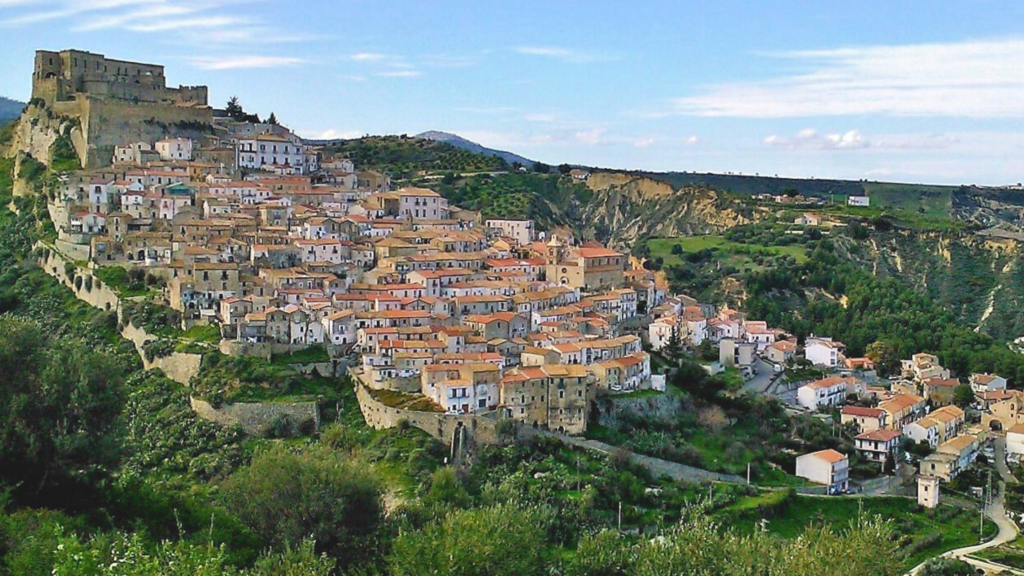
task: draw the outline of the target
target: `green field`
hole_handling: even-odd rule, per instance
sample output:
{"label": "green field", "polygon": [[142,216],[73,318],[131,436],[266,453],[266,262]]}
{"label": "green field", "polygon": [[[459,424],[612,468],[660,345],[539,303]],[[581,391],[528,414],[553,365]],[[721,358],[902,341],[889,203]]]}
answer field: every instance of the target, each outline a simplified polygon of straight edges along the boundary
{"label": "green field", "polygon": [[760,255],[775,256],[788,256],[793,258],[799,263],[805,262],[808,258],[805,247],[796,244],[784,246],[759,246],[730,241],[721,236],[711,235],[679,238],[657,238],[649,240],[648,244],[652,258],[659,257],[663,258],[665,266],[682,264],[682,255],[671,254],[672,245],[680,245],[684,254],[706,250],[710,250],[720,255],[725,255],[722,260],[749,261],[752,256]]}
{"label": "green field", "polygon": [[[898,497],[867,497],[859,498],[837,497],[796,496],[794,500],[767,520],[766,529],[785,538],[797,538],[812,524],[829,524],[836,528],[844,528],[855,522],[859,515],[878,516],[893,521],[896,534],[903,540],[901,547],[908,568],[945,551],[978,543],[978,516],[975,512],[944,505],[934,510],[923,510],[913,499]],[[740,515],[736,524],[739,529],[752,530],[762,522],[757,511],[760,504],[770,505],[782,498],[779,492],[768,492],[760,495],[741,498],[722,511]],[[998,531],[996,525],[986,519],[985,528],[986,538]]]}

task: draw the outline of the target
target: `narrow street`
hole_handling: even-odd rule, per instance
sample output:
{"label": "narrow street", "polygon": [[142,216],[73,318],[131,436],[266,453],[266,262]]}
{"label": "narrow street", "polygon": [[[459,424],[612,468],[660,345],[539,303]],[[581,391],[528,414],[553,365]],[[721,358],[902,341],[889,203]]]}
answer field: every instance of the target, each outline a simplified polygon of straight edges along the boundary
{"label": "narrow street", "polygon": [[771,364],[758,357],[754,365],[756,372],[753,378],[743,383],[743,390],[747,392],[762,394],[766,393],[773,380],[776,375]]}

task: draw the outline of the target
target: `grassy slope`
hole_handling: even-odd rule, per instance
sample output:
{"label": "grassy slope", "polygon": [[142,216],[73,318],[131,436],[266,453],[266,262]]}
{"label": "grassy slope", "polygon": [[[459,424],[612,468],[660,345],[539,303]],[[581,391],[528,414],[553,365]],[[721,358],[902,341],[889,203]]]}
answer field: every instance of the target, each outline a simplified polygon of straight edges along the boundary
{"label": "grassy slope", "polygon": [[973,554],[972,556],[982,559],[1002,564],[1019,569],[1024,569],[1024,537],[1020,537],[1008,543]]}
{"label": "grassy slope", "polygon": [[[836,528],[843,528],[854,522],[861,512],[869,516],[877,516],[895,521],[897,534],[910,539],[902,547],[907,552],[904,565],[908,568],[944,551],[978,543],[978,518],[976,513],[944,505],[934,511],[923,510],[910,498],[892,497],[842,498],[832,497],[798,496],[784,510],[767,522],[767,529],[785,538],[796,538],[814,523],[829,524]],[[726,510],[733,511],[755,510],[759,504],[779,498],[778,493],[769,493],[741,498]],[[736,524],[739,529],[753,530],[760,520],[749,518]],[[992,535],[997,529],[993,523],[986,520],[985,529],[986,536]]]}
{"label": "grassy slope", "polygon": [[648,241],[652,257],[663,257],[665,266],[682,263],[680,256],[671,253],[672,245],[680,244],[684,253],[697,252],[706,249],[729,255],[724,260],[750,261],[750,255],[758,253],[777,256],[789,256],[793,258],[799,263],[806,262],[807,256],[805,248],[799,245],[779,246],[755,246],[729,241],[722,237],[713,235],[681,238],[666,238],[652,239]]}

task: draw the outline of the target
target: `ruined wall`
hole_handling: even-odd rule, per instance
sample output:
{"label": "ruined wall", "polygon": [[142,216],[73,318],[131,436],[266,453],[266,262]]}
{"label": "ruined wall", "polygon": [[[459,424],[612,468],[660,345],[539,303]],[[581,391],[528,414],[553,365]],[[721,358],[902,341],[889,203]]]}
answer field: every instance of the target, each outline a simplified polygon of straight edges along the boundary
{"label": "ruined wall", "polygon": [[356,382],[355,386],[357,398],[362,413],[368,425],[375,429],[384,429],[394,427],[402,420],[408,421],[411,425],[423,430],[440,441],[450,444],[457,428],[464,427],[469,440],[479,444],[496,444],[499,440],[498,427],[501,420],[496,412],[462,415],[406,410],[390,407],[374,399],[366,387]]}
{"label": "ruined wall", "polygon": [[239,403],[229,404],[216,408],[206,401],[190,397],[190,403],[193,410],[200,417],[223,426],[239,426],[249,435],[261,435],[280,418],[285,417],[301,428],[308,423],[314,432],[320,431],[320,415],[317,403]]}

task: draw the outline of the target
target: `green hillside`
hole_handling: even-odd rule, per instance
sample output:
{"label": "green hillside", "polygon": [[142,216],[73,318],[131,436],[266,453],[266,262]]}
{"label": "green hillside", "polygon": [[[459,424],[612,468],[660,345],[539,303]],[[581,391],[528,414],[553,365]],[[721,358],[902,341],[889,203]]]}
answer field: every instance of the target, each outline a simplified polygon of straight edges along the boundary
{"label": "green hillside", "polygon": [[437,173],[446,171],[463,172],[478,172],[507,170],[508,166],[501,158],[471,152],[446,143],[401,135],[403,136],[369,136],[357,139],[332,142],[323,148],[326,153],[347,157],[360,169],[385,170],[395,179],[402,179],[428,173]]}

